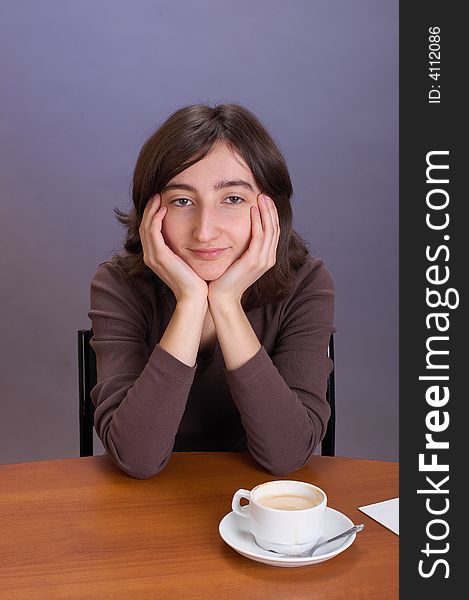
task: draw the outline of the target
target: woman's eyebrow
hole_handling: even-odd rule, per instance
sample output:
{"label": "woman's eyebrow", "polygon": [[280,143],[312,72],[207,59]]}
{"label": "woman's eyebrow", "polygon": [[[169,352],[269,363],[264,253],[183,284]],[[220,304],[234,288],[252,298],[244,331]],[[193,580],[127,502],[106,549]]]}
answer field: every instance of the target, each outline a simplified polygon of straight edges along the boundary
{"label": "woman's eyebrow", "polygon": [[[224,179],[216,183],[213,187],[214,191],[218,191],[222,189],[234,187],[243,187],[248,189],[254,192],[254,190],[250,183],[246,181],[241,179],[237,179],[231,180]],[[177,183],[168,184],[160,191],[162,192],[167,191],[173,189],[180,189],[196,193],[197,192],[196,188],[189,184],[175,182]]]}

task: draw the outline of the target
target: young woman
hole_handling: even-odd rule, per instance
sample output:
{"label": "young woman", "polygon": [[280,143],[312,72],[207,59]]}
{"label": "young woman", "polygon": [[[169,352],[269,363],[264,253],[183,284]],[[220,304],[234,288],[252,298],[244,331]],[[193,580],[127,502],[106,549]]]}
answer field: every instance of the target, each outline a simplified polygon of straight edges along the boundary
{"label": "young woman", "polygon": [[95,428],[106,450],[121,469],[137,478],[149,478],[165,468],[173,451],[249,451],[257,462],[273,475],[285,475],[304,466],[324,436],[330,412],[325,396],[327,380],[333,366],[326,352],[332,332],[334,294],[332,280],[322,261],[309,255],[303,240],[292,230],[291,182],[284,159],[267,131],[253,114],[238,104],[224,104],[216,106],[194,105],[175,111],[143,145],[133,174],[133,208],[128,214],[115,211],[127,230],[125,250],[99,266],[91,284],[91,318],[94,336],[92,342],[97,358],[98,382],[92,393],[95,409]]}

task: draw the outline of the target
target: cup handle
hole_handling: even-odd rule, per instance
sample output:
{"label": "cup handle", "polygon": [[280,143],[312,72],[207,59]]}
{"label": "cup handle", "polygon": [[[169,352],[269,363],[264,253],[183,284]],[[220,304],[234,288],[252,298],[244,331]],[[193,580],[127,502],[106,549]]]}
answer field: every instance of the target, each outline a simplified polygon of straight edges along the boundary
{"label": "cup handle", "polygon": [[232,510],[238,515],[245,518],[249,518],[250,511],[249,505],[241,506],[239,501],[243,498],[250,500],[250,490],[240,489],[234,493],[232,504]]}

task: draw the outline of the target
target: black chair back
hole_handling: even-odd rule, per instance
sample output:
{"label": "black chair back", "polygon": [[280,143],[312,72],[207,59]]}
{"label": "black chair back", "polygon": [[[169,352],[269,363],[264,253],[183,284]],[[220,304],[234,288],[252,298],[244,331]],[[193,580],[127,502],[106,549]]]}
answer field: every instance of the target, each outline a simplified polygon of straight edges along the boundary
{"label": "black chair back", "polygon": [[93,456],[94,405],[91,398],[91,391],[96,384],[97,379],[96,362],[96,357],[93,349],[90,344],[93,334],[92,330],[78,330],[78,358],[79,380],[79,427],[80,449],[80,457],[89,456]]}
{"label": "black chair back", "polygon": [[[91,391],[97,382],[96,359],[94,351],[90,344],[93,334],[92,330],[78,330],[78,337],[79,396],[79,422],[80,444],[80,457],[93,456],[94,405],[91,398]],[[336,416],[335,405],[335,365],[327,382],[326,398],[331,408],[331,414],[324,439],[321,445],[321,456],[335,456],[335,420]],[[334,363],[334,338],[331,334],[328,350],[328,356]]]}
{"label": "black chair back", "polygon": [[334,349],[334,336],[331,335],[328,348],[328,356],[334,363],[333,369],[328,379],[326,393],[326,399],[330,406],[331,412],[330,418],[328,422],[327,429],[321,445],[321,456],[335,456],[335,423],[336,419],[335,396],[335,372]]}

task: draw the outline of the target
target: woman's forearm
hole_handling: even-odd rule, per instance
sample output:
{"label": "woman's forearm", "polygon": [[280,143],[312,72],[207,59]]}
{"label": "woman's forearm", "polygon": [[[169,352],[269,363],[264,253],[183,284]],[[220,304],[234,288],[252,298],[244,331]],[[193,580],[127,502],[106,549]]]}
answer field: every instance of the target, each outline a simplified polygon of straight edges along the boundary
{"label": "woman's forearm", "polygon": [[109,341],[102,341],[98,338],[95,342],[98,357],[104,365],[104,371],[108,371],[108,365],[122,365],[118,373],[110,377],[103,376],[93,390],[92,395],[96,407],[94,416],[96,430],[104,446],[119,467],[132,476],[138,478],[149,478],[161,471],[169,460],[194,378],[195,368],[187,366],[156,345],[141,372],[136,377],[147,357],[147,344],[122,341],[123,351],[119,352],[119,348],[111,349]]}
{"label": "woman's forearm", "polygon": [[193,298],[180,299],[177,304],[171,319],[159,343],[161,348],[188,366],[193,367],[196,363],[197,354],[200,343],[203,325],[208,305],[207,299]]}
{"label": "woman's forearm", "polygon": [[260,349],[261,345],[241,305],[237,302],[210,302],[210,310],[215,326],[217,336],[224,359],[226,369],[231,370],[239,368],[251,359]]}

